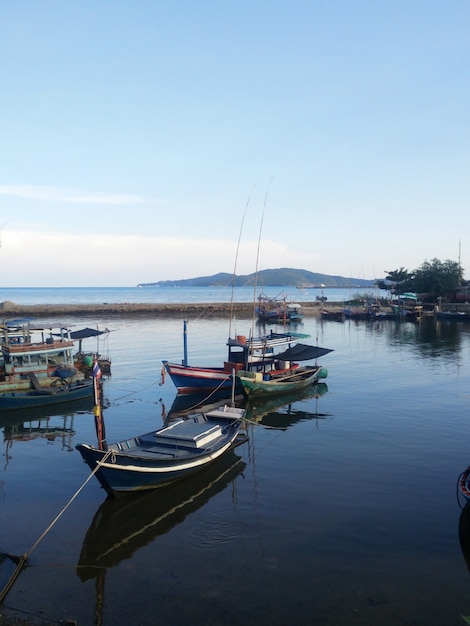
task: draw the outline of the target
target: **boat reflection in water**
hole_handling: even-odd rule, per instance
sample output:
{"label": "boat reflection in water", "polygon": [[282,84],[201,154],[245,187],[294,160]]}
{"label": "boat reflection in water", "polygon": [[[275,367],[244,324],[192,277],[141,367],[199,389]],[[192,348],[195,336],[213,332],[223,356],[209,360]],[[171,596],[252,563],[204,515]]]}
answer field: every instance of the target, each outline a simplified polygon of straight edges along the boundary
{"label": "boat reflection in water", "polygon": [[[318,401],[313,412],[303,401],[313,399],[317,401],[329,391],[326,383],[318,383],[291,393],[278,396],[267,396],[247,398],[241,395],[235,397],[235,405],[247,410],[246,418],[247,422],[254,422],[261,425],[278,428],[286,428],[298,422],[315,418],[326,418],[328,414],[318,412]],[[169,421],[198,410],[208,411],[224,402],[229,402],[226,390],[213,394],[197,394],[177,395],[169,411],[165,416],[165,421]]]}
{"label": "boat reflection in water", "polygon": [[[293,393],[271,398],[255,398],[248,400],[244,408],[247,410],[246,420],[265,426],[272,428],[286,429],[296,423],[301,421],[328,417],[328,414],[318,412],[318,399],[329,391],[326,383],[318,383]],[[312,411],[310,406],[303,402],[313,398],[316,402],[314,411]]]}
{"label": "boat reflection in water", "polygon": [[173,527],[182,522],[191,514],[209,501],[213,496],[222,491],[245,469],[246,465],[233,449],[193,476],[188,477],[176,483],[140,494],[130,494],[117,498],[109,496],[99,507],[85,536],[76,570],[82,582],[94,578],[99,579],[105,574],[107,569],[117,566],[121,561],[131,558],[136,551],[153,541],[158,536],[169,532]]}
{"label": "boat reflection in water", "polygon": [[74,419],[77,415],[91,413],[93,409],[93,402],[91,398],[83,398],[83,399],[68,403],[59,407],[35,408],[19,410],[2,414],[0,418],[0,427],[3,431],[3,441],[6,445],[5,456],[7,463],[12,459],[11,450],[15,443],[26,442],[36,439],[44,439],[48,442],[53,442],[60,438],[62,442],[62,448],[69,450],[73,449],[72,441],[75,434],[74,425]]}
{"label": "boat reflection in water", "polygon": [[[159,536],[169,532],[231,484],[236,484],[236,479],[246,469],[246,463],[236,452],[236,447],[196,474],[175,483],[142,493],[132,493],[118,497],[108,496],[96,512],[85,536],[76,569],[77,576],[84,583],[90,580],[95,580],[96,597],[95,614],[97,624],[102,624],[106,597],[105,582],[107,571],[132,558],[137,551],[152,543]],[[327,415],[318,412],[318,406],[313,411],[311,400],[316,401],[328,391],[326,383],[321,383],[282,397],[259,400],[248,405],[245,398],[241,403],[248,410],[247,419],[260,425],[284,429],[300,421],[324,417]],[[219,405],[221,400],[228,399],[225,391],[223,396],[213,397],[190,395],[176,398],[164,421],[180,417],[185,411],[189,413],[202,408],[210,410],[212,403]]]}
{"label": "boat reflection in water", "polygon": [[236,407],[244,408],[244,403],[245,398],[241,393],[233,397],[224,390],[220,390],[215,392],[208,392],[189,394],[177,394],[174,399],[169,411],[163,415],[164,421],[166,423],[171,421],[188,415],[195,412],[206,412],[214,409],[222,405],[231,403],[233,401]]}

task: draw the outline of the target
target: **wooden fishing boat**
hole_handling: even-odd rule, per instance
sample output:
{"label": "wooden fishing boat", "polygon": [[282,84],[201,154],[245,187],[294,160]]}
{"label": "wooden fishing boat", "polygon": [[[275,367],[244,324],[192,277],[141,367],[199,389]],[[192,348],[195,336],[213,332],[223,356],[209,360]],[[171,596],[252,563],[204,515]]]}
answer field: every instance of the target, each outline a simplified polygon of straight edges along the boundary
{"label": "wooden fishing boat", "polygon": [[[58,326],[49,327],[42,325],[28,324],[24,328],[16,328],[13,333],[10,328],[4,327],[1,342],[0,383],[0,392],[26,390],[30,389],[33,384],[30,378],[30,374],[34,374],[40,388],[58,384],[62,379],[75,380],[80,380],[85,377],[75,369],[73,357],[74,343],[67,328],[60,326],[58,334],[53,334],[52,329]],[[46,331],[51,331],[48,337]]]}
{"label": "wooden fishing boat", "polygon": [[435,319],[442,320],[459,321],[466,322],[470,321],[470,313],[466,312],[452,311],[435,311],[434,314]]}
{"label": "wooden fishing boat", "polygon": [[[103,330],[95,329],[86,327],[82,329],[70,332],[70,338],[74,341],[78,341],[78,351],[73,355],[75,367],[87,375],[91,375],[91,369],[94,362],[98,361],[99,366],[103,374],[111,375],[111,360],[108,356],[100,355],[99,342],[103,337],[107,339],[110,332],[107,328]],[[83,341],[90,338],[95,338],[97,342],[96,351],[85,351],[83,348]]]}
{"label": "wooden fishing boat", "polygon": [[318,364],[314,366],[304,366],[278,373],[274,371],[264,374],[252,372],[240,371],[235,374],[242,385],[244,393],[249,397],[253,396],[278,395],[294,392],[318,383],[322,379],[326,378],[328,374],[327,370]]}
{"label": "wooden fishing boat", "polygon": [[[186,337],[187,333],[185,321],[184,332],[184,358],[182,364],[176,364],[163,360],[162,382],[166,381],[164,375],[168,374],[180,394],[190,394],[224,390],[229,391],[232,387],[232,372],[240,370],[263,373],[273,370],[283,371],[286,367],[286,360],[291,358],[285,354],[297,355],[298,361],[302,355],[302,360],[316,358],[332,350],[298,343],[300,339],[308,338],[310,335],[292,332],[276,333],[272,331],[268,334],[255,337],[236,336],[227,340],[228,355],[223,367],[210,367],[190,366],[188,363]],[[236,392],[241,393],[243,388],[236,378]],[[296,365],[289,362],[288,369],[294,369]],[[294,347],[296,352],[290,352]]]}
{"label": "wooden fishing boat", "polygon": [[297,344],[279,354],[278,367],[273,367],[262,372],[242,370],[235,372],[236,379],[242,387],[245,395],[249,397],[255,395],[275,395],[294,392],[314,384],[327,377],[328,371],[322,366],[317,364],[310,366],[299,366],[298,361],[307,361],[316,359],[329,353],[334,350],[319,347]]}
{"label": "wooden fishing boat", "polygon": [[[70,337],[70,332],[64,325],[28,324],[12,326],[4,325],[1,344],[0,381],[0,411],[8,411],[45,407],[93,397],[93,382],[75,368],[73,356],[74,342]],[[59,333],[51,332],[58,327]]]}
{"label": "wooden fishing boat", "polygon": [[99,447],[94,447],[87,444],[80,444],[76,447],[101,484],[108,493],[114,495],[123,492],[137,491],[156,488],[181,479],[205,467],[244,439],[240,432],[246,410],[226,405],[205,413],[199,413],[169,423],[162,428],[127,440]]}
{"label": "wooden fishing boat", "polygon": [[346,318],[343,308],[339,309],[325,309],[320,309],[320,316],[322,321],[331,321],[344,322]]}
{"label": "wooden fishing boat", "polygon": [[287,302],[285,298],[273,298],[261,295],[258,298],[258,305],[256,308],[256,313],[258,321],[268,323],[277,323],[281,324],[296,323],[302,322],[304,315],[301,309],[301,305],[297,303]]}
{"label": "wooden fishing boat", "polygon": [[61,383],[60,386],[39,387],[28,390],[8,391],[0,393],[0,412],[5,411],[20,410],[45,407],[71,402],[87,398],[92,398],[93,394],[93,383],[91,379],[84,379]]}

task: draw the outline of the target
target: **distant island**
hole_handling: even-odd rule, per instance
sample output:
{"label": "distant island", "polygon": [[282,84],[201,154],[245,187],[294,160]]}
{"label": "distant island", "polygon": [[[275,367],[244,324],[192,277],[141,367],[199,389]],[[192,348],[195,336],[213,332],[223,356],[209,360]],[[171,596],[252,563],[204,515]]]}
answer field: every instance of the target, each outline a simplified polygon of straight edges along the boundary
{"label": "distant island", "polygon": [[240,276],[227,273],[219,273],[209,276],[178,280],[167,280],[148,283],[141,283],[136,286],[143,288],[166,287],[225,287],[230,286],[241,287],[252,286],[256,283],[259,287],[279,287],[314,288],[370,288],[375,286],[376,281],[356,278],[349,278],[322,274],[300,269],[286,268],[261,270],[257,274],[241,275]]}

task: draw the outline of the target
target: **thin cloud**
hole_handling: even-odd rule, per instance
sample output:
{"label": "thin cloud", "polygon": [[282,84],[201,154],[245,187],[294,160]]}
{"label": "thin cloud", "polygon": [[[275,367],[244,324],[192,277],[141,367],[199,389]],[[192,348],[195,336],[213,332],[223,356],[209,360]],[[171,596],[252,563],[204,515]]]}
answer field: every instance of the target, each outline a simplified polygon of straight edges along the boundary
{"label": "thin cloud", "polygon": [[[169,237],[126,235],[116,235],[105,233],[72,234],[67,232],[56,233],[33,230],[17,230],[9,229],[2,233],[1,257],[4,265],[15,268],[14,275],[10,272],[6,286],[60,286],[64,285],[85,286],[112,286],[135,285],[139,283],[192,278],[199,276],[208,276],[218,272],[232,273],[236,249],[236,242],[225,239],[216,240]],[[287,246],[263,240],[260,269],[282,267],[295,267],[295,261],[303,261],[301,267],[310,268],[314,266],[314,258],[292,256]],[[237,275],[250,274],[255,271],[258,243],[256,239],[240,243],[240,260],[236,269]],[[21,253],[26,249],[35,257],[34,267],[30,261],[31,256],[26,257]]]}
{"label": "thin cloud", "polygon": [[75,190],[57,187],[22,185],[0,185],[0,195],[29,200],[41,200],[51,202],[78,203],[83,204],[118,205],[137,204],[145,201],[144,197],[138,195],[134,195],[103,193],[88,194]]}

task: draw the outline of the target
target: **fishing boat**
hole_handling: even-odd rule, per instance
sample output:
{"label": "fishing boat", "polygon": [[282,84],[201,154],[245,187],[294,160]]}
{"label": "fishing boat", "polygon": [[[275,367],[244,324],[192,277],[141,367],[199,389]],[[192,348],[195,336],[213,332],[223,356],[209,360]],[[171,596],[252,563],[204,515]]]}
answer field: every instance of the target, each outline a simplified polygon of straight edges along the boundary
{"label": "fishing boat", "polygon": [[435,311],[434,314],[435,319],[442,320],[457,321],[461,321],[466,322],[470,321],[470,313],[466,312],[454,311]]}
{"label": "fishing boat", "polygon": [[322,308],[320,311],[320,316],[322,321],[331,321],[344,322],[347,316],[346,315],[343,308],[339,309],[330,309]]}
{"label": "fishing boat", "polygon": [[[101,330],[87,327],[79,330],[70,331],[70,338],[74,341],[78,341],[78,350],[73,356],[75,367],[90,376],[93,363],[97,360],[100,368],[103,374],[111,374],[111,359],[107,356],[100,354],[99,341],[104,338],[107,339],[111,331],[108,329]],[[83,341],[90,338],[95,338],[97,342],[96,351],[87,351],[83,349]]]}
{"label": "fishing boat", "polygon": [[260,295],[258,298],[258,305],[256,308],[256,313],[258,321],[266,323],[277,323],[282,324],[302,322],[304,315],[301,309],[301,305],[297,303],[288,303],[285,297],[281,299]]}
{"label": "fishing boat", "polygon": [[327,370],[321,366],[304,366],[285,372],[279,374],[272,372],[263,374],[252,372],[239,371],[236,375],[243,387],[244,393],[249,397],[253,396],[274,395],[289,393],[308,387],[317,383],[322,379],[327,378]]}
{"label": "fishing boat", "polygon": [[246,396],[261,395],[275,395],[294,392],[314,384],[327,377],[328,373],[327,369],[317,364],[309,366],[300,366],[298,362],[313,360],[332,352],[334,350],[315,346],[297,344],[286,350],[278,356],[277,366],[263,371],[254,371],[238,370],[234,374],[241,385]]}
{"label": "fishing boat", "polygon": [[[316,347],[298,343],[302,339],[307,338],[311,335],[292,332],[276,333],[272,331],[268,334],[255,337],[237,336],[227,340],[228,355],[223,367],[208,367],[192,366],[188,365],[187,342],[187,322],[184,321],[184,358],[182,364],[170,363],[164,359],[162,373],[162,383],[165,383],[165,375],[168,374],[180,394],[190,394],[224,390],[230,390],[232,386],[232,372],[240,370],[259,373],[264,373],[274,370],[282,371],[285,367],[286,353],[279,351],[296,347],[299,355],[301,350],[308,351],[311,359],[331,351]],[[237,393],[242,393],[242,387],[237,378],[235,388]],[[289,364],[289,369],[293,369],[296,364]]]}
{"label": "fishing boat", "polygon": [[399,307],[402,313],[406,314],[407,320],[416,319],[420,319],[423,314],[423,302],[416,293],[411,292],[407,292],[398,295],[391,300],[391,305]]}
{"label": "fishing boat", "polygon": [[[73,401],[93,396],[92,382],[75,368],[73,356],[74,343],[66,327],[60,325],[60,333],[55,336],[52,332],[53,326],[35,325],[28,323],[26,327],[4,326],[1,345],[0,380],[0,411],[4,411],[42,407]],[[35,332],[40,334],[40,338],[35,340]],[[50,331],[50,335],[45,337],[45,331]]]}
{"label": "fishing boat", "polygon": [[368,302],[363,306],[358,306],[344,307],[340,309],[322,309],[320,313],[322,321],[344,321],[348,320],[353,321],[361,321],[365,320],[378,321],[393,320],[400,321],[413,318],[411,311],[399,305],[393,304],[384,307],[380,303],[374,302]]}
{"label": "fishing boat", "polygon": [[[48,327],[41,324],[28,324],[20,329],[16,327],[12,332],[11,327],[4,326],[1,340],[0,391],[16,391],[24,389],[29,389],[32,385],[28,375],[33,372],[41,387],[48,387],[58,383],[57,379],[70,378],[83,379],[83,375],[78,373],[74,365],[73,355],[74,343],[70,336],[69,330],[64,326],[59,326],[59,333],[52,333],[53,327]],[[50,331],[49,336],[46,331]]]}
{"label": "fishing boat", "polygon": [[7,391],[0,393],[0,411],[24,410],[34,408],[34,409],[72,402],[86,398],[92,398],[93,392],[93,384],[91,379],[86,379],[69,382],[64,381],[60,386],[39,387],[28,390],[11,391]]}
{"label": "fishing boat", "polygon": [[154,431],[126,440],[96,447],[86,444],[78,444],[76,448],[108,494],[114,495],[124,492],[138,491],[160,487],[184,478],[205,467],[236,445],[245,441],[244,435],[240,432],[246,410],[227,405],[205,413],[196,413],[184,418],[173,421]]}

